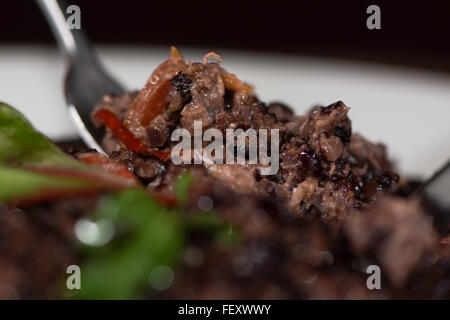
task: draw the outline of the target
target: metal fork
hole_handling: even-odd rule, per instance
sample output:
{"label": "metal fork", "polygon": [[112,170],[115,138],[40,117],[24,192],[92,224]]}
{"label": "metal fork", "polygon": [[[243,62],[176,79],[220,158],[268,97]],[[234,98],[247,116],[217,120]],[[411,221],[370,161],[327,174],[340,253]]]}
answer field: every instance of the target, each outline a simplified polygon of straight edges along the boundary
{"label": "metal fork", "polygon": [[63,0],[36,0],[48,23],[57,41],[59,47],[66,60],[67,65],[64,83],[64,91],[66,102],[73,120],[82,139],[90,148],[93,148],[100,152],[104,152],[100,145],[101,140],[104,134],[104,129],[99,129],[94,126],[91,121],[91,113],[95,105],[106,94],[121,94],[125,92],[124,88],[105,71],[93,49],[84,35],[81,29],[70,29],[66,22],[66,18],[64,14],[67,10],[67,6]]}

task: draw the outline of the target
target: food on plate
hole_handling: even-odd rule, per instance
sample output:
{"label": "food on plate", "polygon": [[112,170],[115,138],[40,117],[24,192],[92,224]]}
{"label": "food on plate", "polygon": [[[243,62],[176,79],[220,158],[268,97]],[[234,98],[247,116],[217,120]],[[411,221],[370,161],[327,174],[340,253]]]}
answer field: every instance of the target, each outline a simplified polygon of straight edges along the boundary
{"label": "food on plate", "polygon": [[[4,204],[0,209],[0,298],[71,297],[76,298],[303,299],[450,298],[450,250],[447,232],[433,228],[430,213],[421,206],[415,191],[418,185],[397,174],[384,145],[371,142],[352,130],[348,107],[342,100],[326,106],[316,106],[303,115],[295,115],[291,108],[281,103],[266,104],[258,99],[253,87],[222,67],[220,55],[210,52],[199,62],[186,62],[176,49],[172,48],[170,57],[157,68],[141,90],[118,96],[106,95],[93,110],[92,119],[97,126],[106,128],[102,146],[108,155],[80,147],[63,152],[41,135],[15,109],[0,103],[0,199]],[[66,267],[79,264],[83,273],[80,291],[66,289]],[[378,267],[382,275],[379,283],[370,279],[372,266]]]}

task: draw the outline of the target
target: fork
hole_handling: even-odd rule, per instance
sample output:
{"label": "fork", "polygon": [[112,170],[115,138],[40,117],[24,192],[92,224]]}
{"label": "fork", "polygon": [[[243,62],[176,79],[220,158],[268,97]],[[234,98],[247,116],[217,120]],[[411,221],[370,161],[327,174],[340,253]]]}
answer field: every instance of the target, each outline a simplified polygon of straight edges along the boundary
{"label": "fork", "polygon": [[100,146],[101,139],[104,135],[104,129],[95,127],[91,120],[91,113],[94,107],[105,94],[121,94],[126,91],[118,82],[111,77],[102,65],[91,45],[84,35],[81,29],[70,28],[67,23],[64,13],[68,7],[63,0],[36,0],[48,23],[57,41],[59,47],[66,61],[66,70],[63,87],[66,103],[79,134],[86,145],[100,152],[105,153]]}

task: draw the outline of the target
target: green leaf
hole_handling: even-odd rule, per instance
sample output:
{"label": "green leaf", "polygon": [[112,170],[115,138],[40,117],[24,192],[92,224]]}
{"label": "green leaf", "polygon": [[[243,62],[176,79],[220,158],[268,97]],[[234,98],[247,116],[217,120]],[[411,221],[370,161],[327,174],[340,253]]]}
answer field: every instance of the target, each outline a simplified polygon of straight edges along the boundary
{"label": "green leaf", "polygon": [[49,166],[76,168],[83,167],[80,163],[74,159],[68,156],[41,134],[33,128],[23,115],[13,108],[5,104],[0,102],[0,163],[18,166],[32,165]]}
{"label": "green leaf", "polygon": [[[107,199],[99,209],[95,216],[97,221],[108,219],[115,224],[116,235],[110,243],[100,247],[92,247],[87,250],[87,261],[81,268],[82,272],[81,279],[81,288],[76,297],[83,299],[132,299],[139,298],[142,291],[151,289],[148,283],[149,276],[156,266],[164,266],[173,269],[182,251],[184,234],[179,215],[158,204],[147,196],[148,194],[140,190],[129,190],[118,195]],[[119,232],[123,229],[128,230],[125,236],[121,237]]]}
{"label": "green leaf", "polygon": [[[69,296],[80,299],[136,299],[143,298],[155,288],[151,286],[151,280],[162,281],[164,277],[153,272],[159,268],[173,272],[175,281],[180,274],[176,272],[178,263],[183,254],[188,233],[201,231],[213,235],[216,241],[225,247],[232,247],[239,243],[240,239],[238,230],[231,230],[229,225],[224,223],[216,212],[185,214],[182,206],[170,209],[156,202],[143,190],[128,190],[118,194],[107,196],[101,199],[90,223],[96,224],[101,240],[101,225],[113,225],[114,235],[105,243],[93,243],[87,244],[79,234],[78,239],[85,244],[81,247],[84,254],[84,262],[81,266],[81,290],[68,292]],[[194,177],[188,174],[178,180],[175,186],[178,191],[178,195],[187,199],[187,189]]]}
{"label": "green leaf", "polygon": [[12,168],[0,166],[0,200],[9,200],[23,198],[24,194],[34,198],[51,194],[55,195],[58,194],[74,192],[91,188],[90,184],[81,180],[68,178],[54,177],[48,175],[44,175],[32,172],[19,168]]}
{"label": "green leaf", "polygon": [[185,205],[187,204],[188,200],[188,190],[194,179],[194,178],[190,172],[187,172],[181,176],[178,180],[175,185],[175,193],[180,204]]}
{"label": "green leaf", "polygon": [[0,102],[0,201],[7,201],[41,197],[46,198],[50,195],[63,195],[67,193],[96,189],[116,189],[129,186],[129,182],[95,167],[84,164],[67,155],[44,136],[37,131],[33,127],[23,115],[12,107]]}

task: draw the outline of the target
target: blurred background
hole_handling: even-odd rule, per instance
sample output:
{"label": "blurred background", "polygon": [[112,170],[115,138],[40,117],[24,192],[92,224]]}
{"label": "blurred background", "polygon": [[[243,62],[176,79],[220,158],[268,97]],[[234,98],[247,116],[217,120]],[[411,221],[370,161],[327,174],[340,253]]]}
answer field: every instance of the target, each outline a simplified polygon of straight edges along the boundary
{"label": "blurred background", "polygon": [[[260,98],[269,101],[284,101],[301,113],[315,104],[327,105],[340,99],[352,108],[350,114],[355,129],[373,140],[386,142],[401,171],[416,176],[427,176],[449,158],[450,118],[450,1],[430,1],[417,5],[409,1],[374,2],[370,1],[278,1],[274,2],[210,1],[106,1],[70,0],[68,4],[77,4],[81,10],[81,27],[97,49],[105,65],[130,89],[140,89],[152,71],[169,54],[169,45],[176,45],[187,59],[196,60],[211,49],[224,55],[224,67],[255,86]],[[0,100],[9,103],[25,113],[37,128],[54,139],[65,140],[75,138],[76,132],[66,112],[62,91],[62,82],[65,64],[58,51],[51,33],[36,4],[31,0],[3,2],[0,35]],[[381,30],[370,30],[366,28],[367,6],[377,4],[381,9]]]}
{"label": "blurred background", "polygon": [[[366,60],[432,69],[443,72],[450,72],[450,43],[449,39],[450,21],[450,3],[444,0],[430,1],[419,5],[409,1],[303,1],[290,1],[280,0],[275,2],[235,1],[144,1],[140,0],[110,1],[71,0],[66,3],[79,5],[82,11],[82,27],[95,44],[158,45],[167,46],[172,44],[205,48],[233,48],[241,50],[255,50],[267,52],[302,54],[357,60]],[[54,41],[45,22],[33,0],[18,0],[2,3],[2,27],[0,31],[0,42],[10,44],[40,44],[53,45]],[[366,8],[373,3],[379,5],[382,13],[382,30],[370,32],[366,27]]]}

